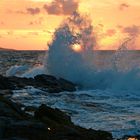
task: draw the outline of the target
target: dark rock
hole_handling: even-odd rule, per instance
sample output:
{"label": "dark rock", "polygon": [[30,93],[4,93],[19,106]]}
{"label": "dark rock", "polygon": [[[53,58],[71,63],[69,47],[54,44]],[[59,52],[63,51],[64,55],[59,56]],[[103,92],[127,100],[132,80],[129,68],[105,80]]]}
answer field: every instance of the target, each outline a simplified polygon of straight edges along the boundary
{"label": "dark rock", "polygon": [[63,112],[58,109],[53,109],[49,107],[45,106],[47,105],[42,104],[35,113],[35,118],[42,120],[44,119],[44,118],[48,120],[52,120],[56,122],[56,123],[68,125],[72,124],[71,119],[70,117]]}
{"label": "dark rock", "polygon": [[41,83],[43,83],[49,85],[54,84],[55,85],[56,84],[57,86],[57,79],[53,76],[47,75],[41,74],[43,75],[38,75],[34,77],[35,80]]}
{"label": "dark rock", "polygon": [[0,139],[3,138],[5,129],[6,124],[0,117]]}
{"label": "dark rock", "polygon": [[112,140],[112,135],[109,133],[105,131],[96,131],[91,129],[89,130],[82,128],[78,126],[75,126],[71,121],[70,117],[63,112],[58,109],[53,109],[45,105],[41,105],[35,113],[35,118],[39,120],[40,120],[46,124],[48,124],[50,126],[53,133],[51,135],[51,140],[64,140],[62,139],[71,140]]}
{"label": "dark rock", "polygon": [[6,77],[0,76],[0,89],[4,90],[8,89],[13,90],[18,89],[22,89],[26,87],[27,86],[32,86],[37,88],[48,89],[48,92],[52,93],[56,93],[64,91],[74,91],[76,90],[75,86],[76,85],[66,80],[62,79],[58,79],[53,76],[48,75],[44,75],[44,74],[42,75],[38,75],[33,78],[24,78],[12,76],[13,77]]}
{"label": "dark rock", "polygon": [[7,125],[5,130],[4,137],[7,138],[14,137],[18,137],[31,140],[47,140],[49,137],[49,132],[47,126],[48,125],[42,124],[44,123],[33,121],[27,120],[23,120],[17,121],[17,120],[15,121],[11,121],[9,125]]}
{"label": "dark rock", "polygon": [[4,90],[7,89],[14,89],[14,85],[11,83],[7,77],[2,77],[4,76],[0,75],[0,89]]}
{"label": "dark rock", "polygon": [[58,83],[59,83],[64,91],[75,91],[76,89],[76,87],[75,89],[76,85],[69,81],[62,78],[60,78]]}
{"label": "dark rock", "polygon": [[6,98],[10,98],[13,94],[13,92],[12,91],[8,89],[9,90],[0,90],[0,95],[6,97]]}
{"label": "dark rock", "polygon": [[27,140],[112,140],[112,136],[110,133],[103,131],[96,131],[91,129],[89,130],[74,125],[71,121],[70,117],[63,112],[58,109],[53,109],[45,105],[41,105],[35,112],[35,116],[31,116],[27,115],[24,111],[21,110],[19,105],[2,96],[0,96],[0,139],[3,140],[5,139],[10,140],[14,139],[16,140],[20,139]]}
{"label": "dark rock", "polygon": [[20,117],[20,119],[24,118],[28,117],[27,116],[21,109],[19,105],[13,102],[8,99],[7,99],[2,96],[0,96],[0,116],[10,117],[17,118],[19,119]]}
{"label": "dark rock", "polygon": [[34,78],[38,84],[38,86],[47,87],[49,92],[51,93],[55,93],[65,91],[74,91],[76,90],[75,86],[77,86],[71,82],[68,81],[63,79],[62,78],[58,79],[56,77],[48,75],[36,75],[38,76],[34,76],[36,77]]}
{"label": "dark rock", "polygon": [[37,107],[31,106],[26,106],[24,110],[26,112],[35,112],[37,109]]}

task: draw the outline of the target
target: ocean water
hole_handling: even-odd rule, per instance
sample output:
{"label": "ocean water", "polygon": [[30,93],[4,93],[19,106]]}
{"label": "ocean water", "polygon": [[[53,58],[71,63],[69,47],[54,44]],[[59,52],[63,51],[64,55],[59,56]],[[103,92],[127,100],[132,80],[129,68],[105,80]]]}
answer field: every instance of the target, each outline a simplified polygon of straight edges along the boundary
{"label": "ocean water", "polygon": [[35,66],[42,65],[42,58],[44,58],[45,52],[46,51],[0,51],[0,74],[2,75],[6,75],[6,73],[11,67],[20,66],[24,66],[28,68],[37,67]]}
{"label": "ocean water", "polygon": [[[137,86],[131,85],[127,84],[132,88],[127,88],[127,86],[123,89],[118,88],[118,83],[115,89],[110,87],[112,86],[108,86],[105,88],[98,88],[97,83],[96,82],[91,84],[93,87],[83,87],[76,90],[78,91],[72,92],[53,93],[48,93],[32,87],[27,87],[22,90],[18,90],[14,91],[12,98],[15,101],[25,104],[25,105],[38,106],[43,103],[48,105],[54,108],[58,108],[66,112],[72,117],[72,121],[76,124],[87,128],[91,128],[99,130],[107,130],[113,133],[114,138],[120,137],[124,135],[130,134],[134,135],[140,133],[140,93],[138,87],[140,83],[136,83]],[[21,52],[0,52],[1,62],[1,74],[6,75],[6,74],[10,67],[15,68],[19,69],[19,71],[15,71],[19,74],[19,72],[21,67],[27,65],[28,69],[21,69],[23,70],[20,75],[32,67],[37,67],[43,64],[42,59],[47,52],[39,51],[23,51],[25,52],[19,51]],[[117,53],[114,51],[96,51],[97,55],[100,62],[98,60],[96,66],[101,69],[105,65],[104,61],[109,59]],[[130,63],[134,61],[138,62],[138,58],[140,58],[140,51],[129,51]],[[122,84],[122,79],[120,79],[120,83]],[[134,84],[137,81],[133,81]],[[112,83],[114,82],[112,79]],[[96,80],[91,82],[97,81]],[[128,56],[128,51],[127,54]]]}

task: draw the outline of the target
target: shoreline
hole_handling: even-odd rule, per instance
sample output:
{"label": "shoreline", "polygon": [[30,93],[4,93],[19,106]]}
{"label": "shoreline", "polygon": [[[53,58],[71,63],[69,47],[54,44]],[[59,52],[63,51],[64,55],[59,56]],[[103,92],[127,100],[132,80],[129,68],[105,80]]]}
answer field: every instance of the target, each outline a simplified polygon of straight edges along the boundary
{"label": "shoreline", "polygon": [[[33,79],[33,78],[6,77],[0,75],[0,132],[0,139],[5,139],[5,138],[9,140],[16,137],[17,140],[19,139],[44,140],[48,139],[51,140],[63,140],[63,138],[70,140],[106,140],[113,140],[112,134],[110,132],[104,131],[98,131],[91,129],[86,129],[79,126],[74,125],[71,121],[71,118],[63,112],[58,109],[53,109],[43,104],[42,104],[37,108],[36,108],[32,106],[25,106],[19,103],[14,103],[16,102],[11,101],[10,96],[13,94],[11,90],[22,89],[27,86],[32,86],[39,87],[43,89],[47,88],[47,92],[54,93],[58,93],[64,91],[75,91],[76,89],[76,85],[64,79],[59,78],[59,79],[49,75],[38,75],[38,76]],[[140,136],[125,136],[122,138],[117,140],[129,140],[129,138],[133,138],[133,140],[139,140]],[[35,115],[30,115],[30,114],[34,114]]]}

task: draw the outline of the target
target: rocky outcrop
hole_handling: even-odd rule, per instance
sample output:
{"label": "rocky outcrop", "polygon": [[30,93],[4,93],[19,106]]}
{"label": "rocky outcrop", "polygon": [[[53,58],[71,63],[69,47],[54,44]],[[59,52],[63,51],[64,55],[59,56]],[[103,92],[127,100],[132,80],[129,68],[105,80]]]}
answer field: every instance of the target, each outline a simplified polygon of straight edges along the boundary
{"label": "rocky outcrop", "polygon": [[1,75],[0,76],[0,89],[3,90],[12,89],[10,90],[21,89],[27,86],[32,86],[38,88],[46,89],[49,91],[47,92],[56,93],[66,91],[75,91],[76,89],[76,85],[74,84],[73,83],[61,78],[57,78],[53,76],[47,75],[38,75],[33,78],[28,78],[14,77],[16,76],[10,77],[5,77]]}
{"label": "rocky outcrop", "polygon": [[63,112],[58,109],[53,109],[44,105],[42,105],[38,108],[32,108],[35,112],[33,116],[32,116],[28,114],[23,110],[21,110],[21,106],[4,97],[0,94],[0,139],[2,140],[6,139],[8,140],[12,140],[12,138],[15,140],[44,140],[111,140],[113,136],[109,133],[104,131],[97,131],[90,129],[85,129],[78,126],[75,126],[71,121],[70,117]]}

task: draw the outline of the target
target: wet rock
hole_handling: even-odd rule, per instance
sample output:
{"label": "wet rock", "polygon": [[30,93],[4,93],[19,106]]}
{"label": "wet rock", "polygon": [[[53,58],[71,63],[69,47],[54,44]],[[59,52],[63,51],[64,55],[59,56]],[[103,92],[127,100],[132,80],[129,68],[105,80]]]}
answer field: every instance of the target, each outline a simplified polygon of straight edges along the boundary
{"label": "wet rock", "polygon": [[5,138],[16,137],[18,137],[31,140],[47,140],[49,137],[49,132],[47,127],[48,126],[40,122],[28,120],[17,120],[15,121],[11,121],[6,127],[4,135]]}
{"label": "wet rock", "polygon": [[33,78],[38,82],[38,84],[50,85],[54,84],[52,85],[57,85],[58,83],[56,77],[48,75],[47,75],[41,74],[43,75],[38,75]]}
{"label": "wet rock", "polygon": [[75,86],[76,88],[76,85],[69,81],[62,78],[61,77],[58,81],[60,82],[58,82],[64,91],[75,91],[76,90]]}
{"label": "wet rock", "polygon": [[42,104],[35,113],[35,118],[42,120],[46,120],[45,119],[52,121],[52,120],[56,122],[56,123],[68,125],[72,124],[71,119],[70,117],[63,112],[58,109],[53,109],[49,107],[45,106],[47,105]]}
{"label": "wet rock", "polygon": [[33,78],[36,80],[38,86],[47,87],[49,92],[51,93],[55,93],[65,91],[75,91],[76,89],[75,87],[77,86],[71,82],[68,81],[63,79],[62,78],[58,79],[56,77],[48,75],[38,75]]}
{"label": "wet rock", "polygon": [[24,109],[25,112],[35,112],[37,109],[37,107],[31,106],[26,106]]}
{"label": "wet rock", "polygon": [[13,94],[14,93],[10,90],[0,90],[0,95],[6,97],[6,98],[10,98]]}
{"label": "wet rock", "polygon": [[1,75],[0,76],[0,89],[4,90],[7,89],[13,89],[14,88],[14,84],[13,86],[12,84],[7,77],[5,77]]}
{"label": "wet rock", "polygon": [[16,140],[20,139],[27,140],[112,140],[112,136],[110,133],[103,131],[88,130],[74,125],[71,121],[70,117],[63,112],[58,109],[53,109],[45,105],[41,105],[35,112],[35,116],[31,116],[26,114],[25,112],[21,110],[21,107],[17,104],[8,99],[3,97],[4,96],[0,96],[0,139],[7,140],[15,139]]}
{"label": "wet rock", "polygon": [[51,140],[85,140],[112,140],[112,135],[110,133],[103,131],[96,131],[91,129],[89,130],[82,128],[78,126],[76,126],[71,122],[71,118],[63,112],[58,109],[53,109],[45,105],[41,105],[35,113],[35,118],[40,120],[46,124],[48,124],[52,133],[51,134]]}
{"label": "wet rock", "polygon": [[43,75],[38,75],[33,78],[24,78],[12,76],[13,77],[6,77],[0,76],[0,89],[4,90],[8,89],[13,90],[26,88],[24,87],[28,86],[32,86],[36,88],[48,89],[48,92],[52,93],[56,93],[64,91],[75,91],[76,89],[76,85],[71,82],[68,81],[60,78],[61,79],[57,79],[57,78],[53,76],[47,75],[41,74]]}
{"label": "wet rock", "polygon": [[19,119],[20,117],[20,119],[24,118],[28,117],[27,116],[21,109],[19,105],[13,102],[8,99],[7,99],[2,96],[0,96],[0,116],[10,117],[17,118]]}

